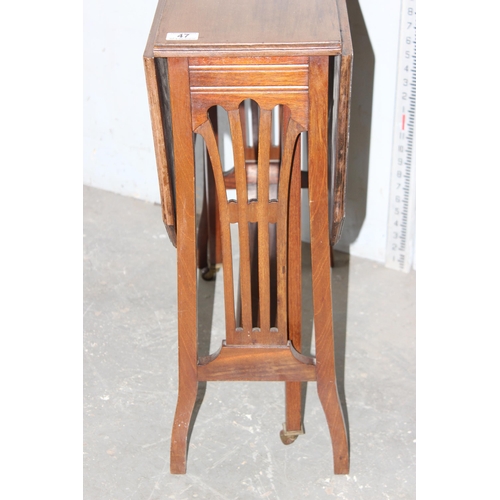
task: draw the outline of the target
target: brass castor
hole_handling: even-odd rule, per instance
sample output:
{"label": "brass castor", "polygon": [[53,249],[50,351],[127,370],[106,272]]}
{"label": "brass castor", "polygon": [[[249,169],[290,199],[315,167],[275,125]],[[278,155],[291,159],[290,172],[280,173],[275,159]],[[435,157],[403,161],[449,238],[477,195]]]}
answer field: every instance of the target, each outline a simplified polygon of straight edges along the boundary
{"label": "brass castor", "polygon": [[215,277],[216,274],[220,268],[220,264],[215,266],[210,266],[205,268],[201,270],[201,277],[206,281],[212,281]]}
{"label": "brass castor", "polygon": [[297,438],[299,435],[303,435],[304,433],[303,425],[301,425],[301,430],[297,431],[287,431],[286,427],[286,423],[283,423],[283,428],[280,432],[280,438],[283,444],[285,445],[289,445],[293,443]]}
{"label": "brass castor", "polygon": [[292,444],[296,439],[297,439],[298,435],[287,435],[282,429],[280,432],[280,438],[283,444],[286,445]]}

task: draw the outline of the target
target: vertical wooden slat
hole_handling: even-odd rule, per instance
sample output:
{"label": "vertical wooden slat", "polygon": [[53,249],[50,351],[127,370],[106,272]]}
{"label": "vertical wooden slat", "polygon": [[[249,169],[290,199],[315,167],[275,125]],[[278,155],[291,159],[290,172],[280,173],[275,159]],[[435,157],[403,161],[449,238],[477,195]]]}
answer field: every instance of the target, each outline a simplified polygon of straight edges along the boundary
{"label": "vertical wooden slat", "polygon": [[177,166],[176,170],[177,214],[177,235],[178,327],[179,392],[172,433],[170,465],[172,473],[186,473],[187,434],[197,394],[197,313],[196,309],[197,299],[196,224],[195,189],[195,170],[193,140],[191,124],[188,64],[185,58],[170,59],[168,66],[171,102],[171,111],[176,118],[172,124],[174,149]]}
{"label": "vertical wooden slat", "polygon": [[269,246],[269,218],[268,214],[269,206],[269,159],[271,143],[271,125],[272,111],[262,109],[260,113],[258,148],[258,232],[259,291],[260,321],[261,332],[269,332],[270,326],[270,269]]}
{"label": "vertical wooden slat", "polygon": [[285,162],[291,160],[291,155],[287,156],[287,152],[290,148],[289,144],[290,140],[288,136],[290,120],[290,112],[283,107],[282,117],[281,158],[278,182],[278,217],[276,227],[276,278],[277,282],[276,286],[277,300],[276,324],[279,332],[285,331],[288,337],[287,326],[287,318],[286,273],[284,277],[283,275],[286,271],[286,236],[286,221],[288,213],[288,188],[285,189],[285,182],[284,177],[287,166]]}
{"label": "vertical wooden slat", "polygon": [[288,333],[287,328],[287,255],[288,217],[288,197],[290,182],[291,165],[293,157],[293,153],[298,135],[303,129],[298,123],[291,119],[285,125],[287,129],[283,151],[279,178],[278,195],[277,243],[277,326],[280,333],[280,342],[286,343]]}
{"label": "vertical wooden slat", "polygon": [[301,306],[302,302],[301,291],[302,274],[301,261],[302,257],[301,250],[301,157],[300,138],[296,144],[295,150],[293,155],[290,185],[289,203],[288,244],[288,325],[289,338],[297,351],[301,353],[301,325],[302,317]]}
{"label": "vertical wooden slat", "polygon": [[234,343],[235,339],[235,321],[234,290],[232,257],[232,253],[229,212],[221,162],[217,143],[211,123],[208,121],[202,124],[196,131],[204,138],[211,161],[219,206],[222,252],[224,284],[225,317],[226,321],[226,339],[228,344]]}
{"label": "vertical wooden slat", "polygon": [[[271,318],[270,322],[273,333],[275,335],[274,331],[277,330],[277,260],[276,239],[276,223],[269,224],[269,236],[270,258],[270,308]],[[275,199],[277,199],[277,195],[276,193]]]}
{"label": "vertical wooden slat", "polygon": [[242,131],[243,141],[245,152],[248,146],[249,146],[247,136],[248,138],[248,133],[247,128],[248,126],[247,121],[247,116],[245,102],[244,100],[240,105],[239,108],[240,117],[240,121],[242,129]]}
{"label": "vertical wooden slat", "polygon": [[[288,241],[288,337],[297,351],[301,353],[302,305],[302,271],[301,266],[302,260],[301,247],[301,153],[299,138],[296,145],[293,159],[290,185],[289,210]],[[302,419],[301,382],[286,382],[286,427],[288,431],[300,431]]]}
{"label": "vertical wooden slat", "polygon": [[348,473],[349,461],[346,430],[337,390],[334,355],[333,315],[331,297],[330,258],[328,209],[328,169],[327,165],[328,99],[328,65],[329,61],[327,56],[310,57],[310,76],[309,85],[310,98],[308,143],[309,166],[309,193],[312,283],[316,348],[317,388],[319,397],[325,413],[332,441],[334,453],[334,473],[339,474]]}
{"label": "vertical wooden slat", "polygon": [[259,295],[259,282],[258,259],[258,223],[249,223],[250,254],[251,262],[251,279],[252,301],[252,323],[254,327],[252,334],[252,343],[256,343],[258,341],[256,327],[260,327]]}
{"label": "vertical wooden slat", "polygon": [[233,146],[238,209],[239,218],[238,223],[239,234],[240,264],[240,273],[241,307],[242,315],[241,317],[243,333],[241,340],[244,343],[249,343],[252,330],[251,285],[249,234],[247,209],[248,207],[248,199],[245,163],[245,155],[241,122],[239,109],[228,111],[229,122]]}
{"label": "vertical wooden slat", "polygon": [[[213,168],[209,154],[207,160],[208,210],[208,215],[210,255],[210,263],[213,267],[222,262],[221,237],[219,211],[219,206],[214,178]],[[216,144],[218,144],[218,130],[217,107],[213,106],[208,112],[211,125],[214,135]]]}

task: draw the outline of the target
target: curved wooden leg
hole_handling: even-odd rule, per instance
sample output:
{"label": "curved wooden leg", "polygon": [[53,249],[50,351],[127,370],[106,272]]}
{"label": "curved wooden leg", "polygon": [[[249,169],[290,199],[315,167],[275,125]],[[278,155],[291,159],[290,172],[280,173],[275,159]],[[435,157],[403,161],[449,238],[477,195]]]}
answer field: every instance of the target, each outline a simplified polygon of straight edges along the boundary
{"label": "curved wooden leg", "polygon": [[170,463],[170,472],[173,474],[186,474],[187,444],[187,438],[198,390],[198,381],[194,379],[192,380],[186,380],[183,384],[179,386],[179,391],[177,404],[172,431]]}
{"label": "curved wooden leg", "polygon": [[349,456],[346,430],[337,390],[335,370],[331,275],[330,271],[331,253],[329,242],[328,200],[327,145],[323,131],[327,129],[327,97],[323,88],[327,88],[328,76],[328,57],[310,57],[310,125],[308,137],[309,141],[309,186],[311,253],[314,319],[316,351],[316,369],[318,394],[323,407],[328,424],[334,453],[334,474],[347,474],[349,470]]}
{"label": "curved wooden leg", "polygon": [[178,314],[178,348],[179,388],[177,405],[172,432],[170,469],[173,474],[181,474],[186,473],[187,440],[190,423],[196,399],[198,386],[197,373],[197,262],[195,184],[195,168],[191,121],[190,115],[185,111],[190,109],[189,78],[187,58],[172,58],[168,63],[169,82],[176,82],[175,89],[171,93],[171,114],[176,118],[172,123],[174,151],[177,158],[182,159],[182,168],[176,168],[177,210],[177,268]]}
{"label": "curved wooden leg", "polygon": [[334,373],[332,375],[333,361],[329,370],[322,370],[323,374],[317,373],[317,387],[318,393],[326,418],[328,425],[333,448],[334,474],[349,474],[349,454],[346,429],[337,389],[337,386]]}

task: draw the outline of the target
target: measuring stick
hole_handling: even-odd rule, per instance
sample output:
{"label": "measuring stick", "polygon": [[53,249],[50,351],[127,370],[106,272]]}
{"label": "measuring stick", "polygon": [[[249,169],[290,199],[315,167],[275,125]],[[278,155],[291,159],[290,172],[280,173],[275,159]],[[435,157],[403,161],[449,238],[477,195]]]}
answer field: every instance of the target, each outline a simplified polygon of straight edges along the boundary
{"label": "measuring stick", "polygon": [[416,0],[402,0],[398,62],[397,90],[395,108],[393,145],[391,175],[389,212],[387,232],[386,267],[406,272],[410,270],[413,260],[415,225],[415,157],[416,135]]}

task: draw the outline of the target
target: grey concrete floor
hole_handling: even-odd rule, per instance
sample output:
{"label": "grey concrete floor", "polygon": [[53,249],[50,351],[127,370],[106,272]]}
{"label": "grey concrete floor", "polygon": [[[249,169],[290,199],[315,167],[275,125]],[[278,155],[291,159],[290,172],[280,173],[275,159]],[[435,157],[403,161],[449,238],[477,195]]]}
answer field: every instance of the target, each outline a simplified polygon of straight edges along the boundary
{"label": "grey concrete floor", "polygon": [[[305,387],[304,435],[290,446],[284,446],[278,436],[284,417],[284,383],[208,382],[201,394],[189,447],[187,475],[169,474],[170,435],[177,395],[176,251],[166,236],[159,206],[84,186],[84,496],[85,500],[222,499],[297,499],[301,498],[378,499],[415,499],[415,273],[405,274],[384,268],[381,264],[337,252],[332,276],[337,370],[340,395],[346,412],[351,454],[351,472],[344,476],[334,476],[332,452],[325,418],[313,382]],[[214,283],[200,281],[200,353],[217,350],[224,335],[221,272]],[[304,352],[314,354],[308,246],[304,243]]]}

